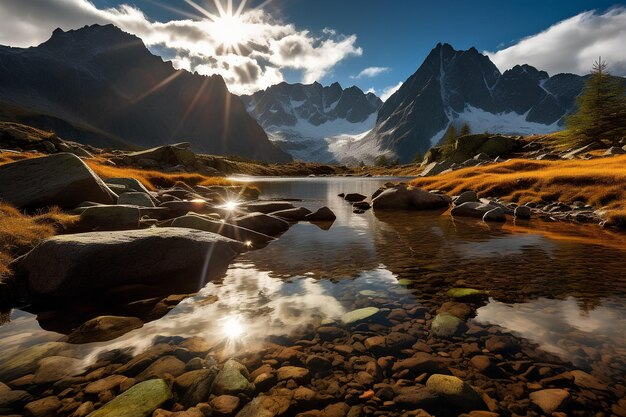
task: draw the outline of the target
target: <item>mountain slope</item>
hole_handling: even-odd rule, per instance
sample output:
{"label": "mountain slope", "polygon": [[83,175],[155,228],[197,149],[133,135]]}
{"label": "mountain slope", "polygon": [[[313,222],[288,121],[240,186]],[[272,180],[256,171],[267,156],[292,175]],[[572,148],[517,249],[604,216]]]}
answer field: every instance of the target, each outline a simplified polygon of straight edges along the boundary
{"label": "mountain slope", "polygon": [[288,84],[284,82],[252,95],[241,97],[250,112],[264,128],[273,142],[296,158],[307,161],[324,162],[358,162],[358,155],[351,151],[351,146],[374,127],[377,111],[382,104],[381,100],[372,93],[365,93],[356,86],[344,89],[337,83],[324,87],[317,82],[309,85],[297,84]]}
{"label": "mountain slope", "polygon": [[410,161],[417,151],[422,154],[441,139],[451,123],[458,127],[468,122],[473,132],[490,132],[517,134],[546,133],[558,130],[563,126],[563,117],[573,110],[576,98],[583,88],[585,77],[569,74],[559,74],[551,77],[545,72],[526,65],[518,66],[501,73],[488,57],[479,53],[475,48],[464,51],[457,51],[447,44],[438,44],[429,54],[417,71],[403,83],[400,89],[387,100],[379,111],[375,127],[363,141],[375,144],[388,153],[397,156],[404,162]]}
{"label": "mountain slope", "polygon": [[121,143],[143,147],[149,147],[175,142],[188,141],[197,152],[226,155],[231,154],[271,162],[284,162],[292,159],[289,155],[272,145],[262,128],[247,112],[241,100],[229,92],[222,78],[216,75],[208,77],[173,68],[171,64],[150,53],[140,39],[111,25],[94,25],[67,32],[57,29],[49,40],[36,47],[28,48],[0,47],[0,118],[24,121],[42,128],[58,128],[61,134],[73,140],[82,141],[98,146],[115,146]]}

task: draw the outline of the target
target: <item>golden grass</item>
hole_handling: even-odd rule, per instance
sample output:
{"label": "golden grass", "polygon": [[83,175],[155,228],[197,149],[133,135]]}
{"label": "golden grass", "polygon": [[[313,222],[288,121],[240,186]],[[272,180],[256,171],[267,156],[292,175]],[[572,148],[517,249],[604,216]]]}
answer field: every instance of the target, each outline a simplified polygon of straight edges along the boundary
{"label": "golden grass", "polygon": [[165,173],[154,170],[147,170],[106,165],[102,159],[98,158],[93,158],[85,160],[86,164],[99,176],[103,178],[129,177],[137,179],[150,190],[154,190],[159,187],[163,188],[167,187],[171,187],[181,182],[190,186],[201,185],[205,186],[220,185],[231,185],[234,183],[224,177],[212,177],[206,176],[196,173]]}
{"label": "golden grass", "polygon": [[603,207],[611,211],[611,215],[626,215],[626,155],[588,160],[554,161],[522,160],[516,159],[498,164],[467,168],[431,177],[414,179],[410,184],[432,190],[439,189],[452,194],[458,194],[464,190],[473,189],[482,197],[500,197],[506,200],[522,204],[529,202],[548,201],[561,201],[567,203],[582,201],[597,208]]}
{"label": "golden grass", "polygon": [[33,216],[29,216],[21,212],[8,204],[0,203],[0,278],[8,272],[8,264],[15,257],[24,254],[43,240],[56,234],[60,231],[65,230],[78,220],[78,216],[66,214],[56,207],[52,207]]}
{"label": "golden grass", "polygon": [[44,156],[43,154],[35,153],[22,153],[4,152],[0,152],[0,165],[18,161],[21,160]]}

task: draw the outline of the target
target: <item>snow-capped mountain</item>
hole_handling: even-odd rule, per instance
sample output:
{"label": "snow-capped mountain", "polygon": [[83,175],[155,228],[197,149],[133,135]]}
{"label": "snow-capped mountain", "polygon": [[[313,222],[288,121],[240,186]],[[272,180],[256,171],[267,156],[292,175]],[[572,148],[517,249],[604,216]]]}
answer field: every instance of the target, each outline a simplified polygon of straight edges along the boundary
{"label": "snow-capped mountain", "polygon": [[241,96],[249,112],[258,121],[268,134],[273,143],[299,160],[322,162],[359,162],[358,153],[352,152],[356,145],[375,125],[377,112],[383,102],[372,93],[365,93],[356,86],[344,89],[337,83],[325,87],[316,82],[308,85],[298,84],[289,84],[284,82],[249,96]]}
{"label": "snow-capped mountain", "polygon": [[[501,73],[488,57],[481,54],[474,48],[464,51],[456,51],[448,44],[438,44],[429,54],[417,71],[403,83],[400,89],[387,100],[379,111],[375,128],[361,141],[364,148],[378,149],[405,162],[411,161],[417,152],[422,154],[439,142],[451,124],[459,127],[464,123],[469,123],[472,132],[479,133],[487,131],[508,134],[548,133],[562,129],[565,116],[574,109],[576,98],[584,87],[585,78],[574,74],[558,74],[551,77],[545,72],[528,65],[520,65]],[[374,154],[368,160],[373,160]]]}

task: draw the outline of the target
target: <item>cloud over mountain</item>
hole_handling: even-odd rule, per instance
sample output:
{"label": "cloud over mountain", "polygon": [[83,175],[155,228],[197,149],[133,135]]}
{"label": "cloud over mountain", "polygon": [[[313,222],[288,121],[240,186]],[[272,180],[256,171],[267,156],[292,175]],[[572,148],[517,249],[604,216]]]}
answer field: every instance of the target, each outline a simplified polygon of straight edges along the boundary
{"label": "cloud over mountain", "polygon": [[566,72],[581,74],[588,73],[593,63],[600,56],[608,62],[610,71],[615,75],[626,75],[626,17],[626,7],[617,7],[600,14],[596,11],[587,11],[557,23],[542,32],[523,39],[514,45],[496,52],[485,52],[501,71],[507,70],[518,64],[525,63],[545,70],[551,74]]}
{"label": "cloud over mountain", "polygon": [[[333,67],[348,56],[362,56],[362,49],[356,45],[356,35],[344,36],[331,29],[327,29],[318,34],[298,29],[294,25],[276,20],[268,13],[261,9],[244,10],[236,21],[222,22],[212,22],[200,14],[196,16],[188,15],[184,19],[165,22],[152,21],[138,8],[128,5],[100,9],[87,0],[3,0],[0,4],[0,14],[3,18],[3,24],[0,28],[0,44],[23,47],[36,45],[46,40],[56,27],[68,30],[95,23],[112,23],[126,31],[140,37],[150,48],[171,59],[175,66],[204,74],[221,74],[232,91],[238,93],[247,93],[259,90],[282,81],[284,70],[301,71],[303,82],[314,82],[332,71]],[[224,28],[231,32],[225,34]]]}

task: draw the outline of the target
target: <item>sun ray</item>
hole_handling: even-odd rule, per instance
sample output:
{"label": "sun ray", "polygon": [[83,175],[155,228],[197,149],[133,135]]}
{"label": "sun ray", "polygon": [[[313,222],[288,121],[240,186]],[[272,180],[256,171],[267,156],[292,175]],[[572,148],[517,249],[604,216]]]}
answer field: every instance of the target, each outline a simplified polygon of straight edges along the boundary
{"label": "sun ray", "polygon": [[179,76],[183,74],[183,71],[177,71],[172,74],[145,92],[136,97],[131,100],[129,104],[135,104],[140,101],[144,99],[155,92],[164,87],[175,79]]}
{"label": "sun ray", "polygon": [[201,17],[196,14],[190,13],[181,9],[172,6],[156,0],[143,0],[145,1],[167,10],[192,19],[196,20]]}
{"label": "sun ray", "polygon": [[215,21],[219,19],[220,16],[211,13],[193,1],[191,0],[183,0],[192,7],[197,10],[211,21]]}

